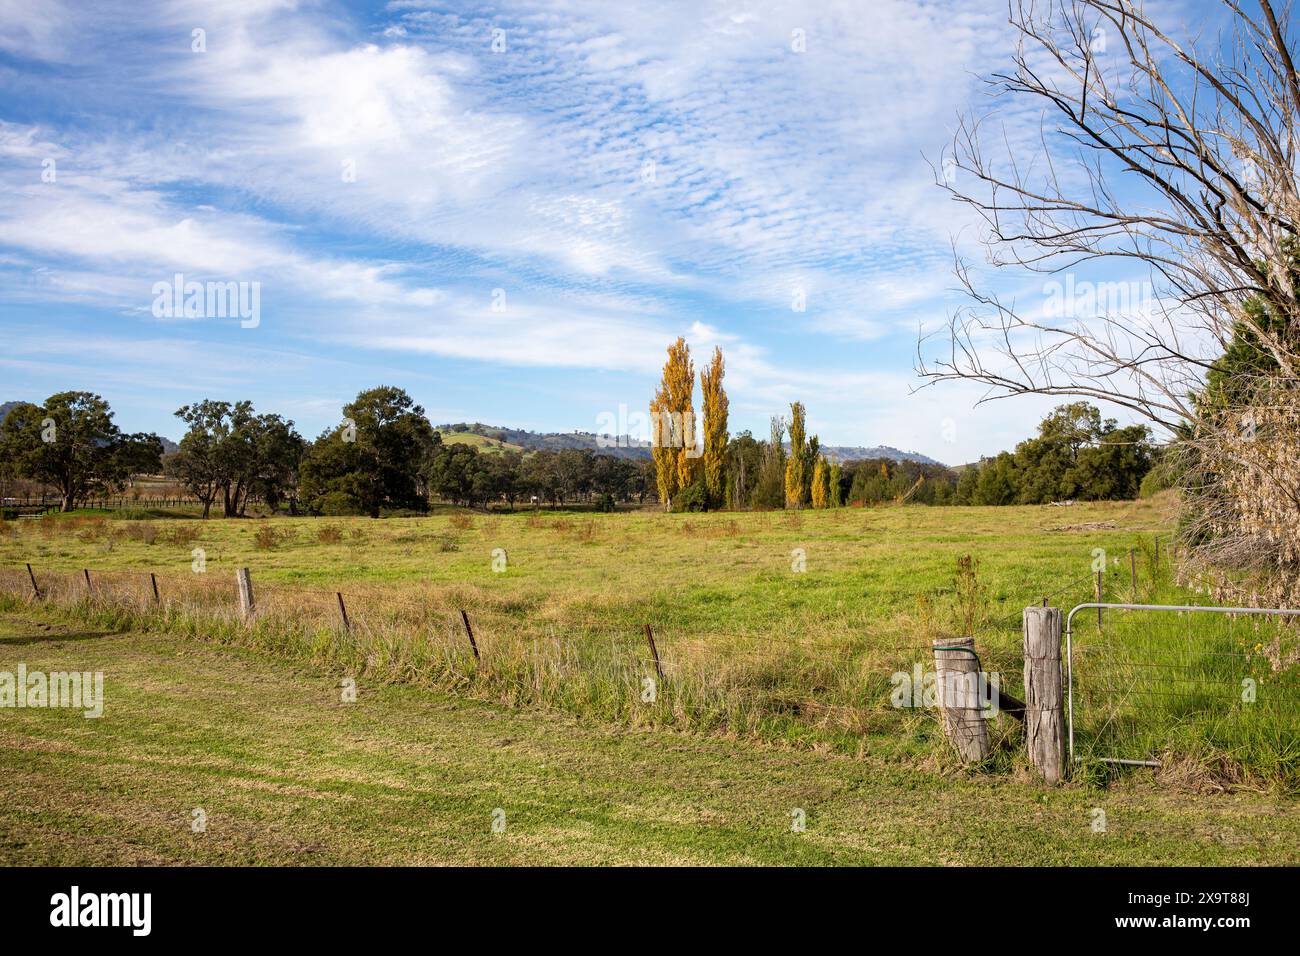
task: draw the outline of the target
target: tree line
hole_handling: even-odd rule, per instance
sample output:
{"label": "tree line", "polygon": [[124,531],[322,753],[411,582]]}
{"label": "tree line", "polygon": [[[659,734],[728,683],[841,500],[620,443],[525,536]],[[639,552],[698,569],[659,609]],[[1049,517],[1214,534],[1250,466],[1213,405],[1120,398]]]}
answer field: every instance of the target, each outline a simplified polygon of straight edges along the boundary
{"label": "tree line", "polygon": [[261,502],[273,512],[337,515],[426,510],[434,499],[474,509],[525,502],[560,507],[582,501],[609,512],[620,502],[658,500],[674,510],[824,508],[897,502],[939,505],[1000,505],[1136,497],[1158,456],[1145,426],[1120,427],[1085,401],[1059,407],[1043,420],[1037,435],[998,455],[960,469],[935,464],[887,459],[829,461],[816,435],[807,435],[805,407],[792,402],[789,417],[773,416],[767,441],[728,433],[723,357],[718,349],[702,376],[705,416],[702,442],[695,434],[690,392],[695,378],[687,345],[680,338],[670,349],[663,383],[650,408],[658,417],[651,461],[622,458],[582,449],[485,452],[466,442],[446,440],[404,390],[386,386],[363,391],[342,409],[342,423],[308,442],[284,416],[256,411],[251,402],[205,400],[181,407],[175,414],[187,426],[176,453],[165,455],[158,435],[120,433],[107,402],[90,392],[62,392],[40,405],[18,404],[0,424],[0,476],[37,481],[57,489],[65,511],[88,499],[118,491],[133,475],[165,473],[196,499],[206,519],[215,507],[226,517],[244,516],[251,502]]}
{"label": "tree line", "polygon": [[695,375],[688,344],[680,337],[669,347],[661,381],[651,403],[652,441],[660,502],[672,510],[833,508],[889,502],[976,505],[1038,504],[1064,500],[1126,499],[1136,497],[1157,456],[1148,428],[1139,425],[1122,427],[1085,401],[1058,407],[1041,422],[1037,435],[1018,444],[1015,449],[958,469],[933,464],[883,459],[837,462],[824,456],[818,435],[807,435],[806,410],[802,402],[791,403],[789,416],[773,416],[766,442],[745,431],[733,438],[728,435],[728,400],[722,385],[725,367],[721,350],[716,347],[709,365],[699,376],[704,416],[701,441],[695,426],[693,390]]}
{"label": "tree line", "polygon": [[261,502],[272,511],[334,515],[426,510],[433,499],[474,508],[502,501],[512,508],[521,500],[560,506],[582,500],[612,511],[618,502],[643,501],[654,493],[650,464],[579,449],[541,450],[524,457],[515,452],[485,453],[469,444],[445,441],[403,389],[385,386],[364,391],[343,408],[343,422],[308,442],[296,429],[294,422],[277,414],[258,412],[250,401],[229,402],[206,399],[180,408],[175,414],[187,427],[176,452],[164,456],[162,440],[155,434],[121,434],[108,401],[90,392],[59,392],[41,405],[18,403],[0,423],[0,477],[33,481],[56,488],[65,512],[90,499],[120,491],[134,476],[163,473],[182,486],[201,506],[204,519],[216,508],[225,517],[245,516],[251,502]]}

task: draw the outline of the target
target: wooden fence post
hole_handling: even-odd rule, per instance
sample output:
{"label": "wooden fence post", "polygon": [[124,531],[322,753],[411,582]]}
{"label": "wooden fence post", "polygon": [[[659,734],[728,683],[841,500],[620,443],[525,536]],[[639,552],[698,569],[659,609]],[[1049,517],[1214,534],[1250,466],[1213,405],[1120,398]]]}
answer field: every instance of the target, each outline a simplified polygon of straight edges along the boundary
{"label": "wooden fence post", "polygon": [[41,592],[38,586],[30,563],[27,563],[26,565],[34,596],[34,598],[38,600],[42,597]]}
{"label": "wooden fence post", "polygon": [[240,615],[243,620],[250,621],[255,613],[255,601],[249,568],[241,568],[236,573],[239,597]]}
{"label": "wooden fence post", "polygon": [[470,643],[472,651],[477,662],[481,660],[480,654],[466,611],[463,609],[460,611],[464,627]]}
{"label": "wooden fence post", "polygon": [[976,763],[985,759],[990,751],[987,723],[981,705],[980,695],[981,667],[975,652],[973,637],[934,639],[933,644],[939,701],[942,708],[945,733],[965,762]]}
{"label": "wooden fence post", "polygon": [[89,569],[83,569],[83,574],[85,582],[87,595],[89,597],[93,597],[93,589]]}
{"label": "wooden fence post", "polygon": [[344,631],[349,634],[351,633],[351,627],[343,598],[341,592],[336,592],[337,601],[343,625]]}
{"label": "wooden fence post", "polygon": [[1026,706],[1025,719],[1026,746],[1030,760],[1046,782],[1055,784],[1062,779],[1065,754],[1065,730],[1062,706],[1063,684],[1061,663],[1062,613],[1059,608],[1029,607],[1024,610],[1023,628],[1024,681]]}
{"label": "wooden fence post", "polygon": [[[1103,600],[1103,571],[1097,571],[1096,590],[1096,601],[1099,605]],[[1098,627],[1100,632],[1103,625],[1103,608],[1097,607]]]}
{"label": "wooden fence post", "polygon": [[662,686],[665,682],[661,664],[650,623],[643,624],[644,631],[655,666],[659,681]]}
{"label": "wooden fence post", "polygon": [[160,604],[160,597],[155,573],[150,572],[150,579],[152,590],[154,604],[156,605]]}

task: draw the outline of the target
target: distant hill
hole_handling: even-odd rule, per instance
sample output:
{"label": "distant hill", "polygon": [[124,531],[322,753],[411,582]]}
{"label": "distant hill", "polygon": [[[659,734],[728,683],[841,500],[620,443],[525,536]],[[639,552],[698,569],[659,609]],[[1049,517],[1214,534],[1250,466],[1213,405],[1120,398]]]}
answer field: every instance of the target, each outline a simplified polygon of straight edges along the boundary
{"label": "distant hill", "polygon": [[[623,436],[598,435],[590,432],[541,433],[502,426],[495,426],[477,422],[435,425],[445,442],[471,444],[483,452],[496,453],[511,451],[524,453],[537,450],[583,449],[627,459],[646,460],[652,457],[651,444]],[[937,465],[941,463],[918,452],[905,452],[891,446],[822,446],[823,454],[842,462],[871,459],[887,459]],[[164,437],[162,441],[165,455],[174,454],[179,448],[176,442]],[[10,409],[21,403],[12,401],[0,404],[0,423]]]}
{"label": "distant hill", "polygon": [[[473,441],[472,436],[503,444],[506,450],[534,451],[541,450],[585,449],[621,458],[644,460],[652,458],[650,445],[624,436],[599,436],[591,432],[541,433],[501,426],[493,426],[480,423],[459,423],[435,426],[445,441]],[[485,448],[480,445],[480,450],[492,450],[491,446]]]}
{"label": "distant hill", "polygon": [[[599,435],[588,432],[540,433],[503,426],[494,426],[476,422],[440,425],[436,427],[446,441],[472,442],[486,452],[494,449],[531,451],[545,449],[553,450],[577,448],[625,458],[644,460],[652,457],[651,444],[622,436]],[[940,462],[917,452],[906,452],[890,446],[822,446],[823,453],[840,461],[875,459],[881,458],[942,466]]]}
{"label": "distant hill", "polygon": [[910,461],[923,464],[944,466],[941,462],[915,451],[902,451],[891,446],[822,446],[821,451],[828,458],[834,458],[842,462],[854,460],[889,459],[896,461]]}
{"label": "distant hill", "polygon": [[508,452],[526,453],[527,449],[520,445],[472,432],[454,432],[439,426],[441,437],[444,444],[461,444],[472,445],[479,451],[485,453],[500,454]]}

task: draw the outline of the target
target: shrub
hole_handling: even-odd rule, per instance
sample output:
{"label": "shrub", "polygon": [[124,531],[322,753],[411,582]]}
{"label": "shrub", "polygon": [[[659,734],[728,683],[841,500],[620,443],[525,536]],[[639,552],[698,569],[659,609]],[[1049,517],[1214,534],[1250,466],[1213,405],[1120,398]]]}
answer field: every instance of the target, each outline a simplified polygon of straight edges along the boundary
{"label": "shrub", "polygon": [[193,544],[200,537],[200,530],[198,526],[192,525],[176,525],[158,534],[157,540],[164,543],[185,546]]}
{"label": "shrub", "polygon": [[122,534],[129,539],[139,541],[152,545],[158,537],[157,527],[151,522],[144,522],[136,524],[130,524],[124,527]]}
{"label": "shrub", "polygon": [[452,527],[458,530],[467,530],[473,526],[473,520],[471,516],[460,513],[456,513],[450,516],[449,522]]}
{"label": "shrub", "polygon": [[678,512],[702,512],[707,510],[709,502],[707,490],[702,482],[696,482],[683,489],[674,496],[672,502],[672,510]]}
{"label": "shrub", "polygon": [[358,498],[346,492],[338,491],[331,491],[317,497],[313,503],[313,508],[316,512],[328,516],[342,516],[363,514],[364,510]]}
{"label": "shrub", "polygon": [[337,544],[341,542],[343,538],[343,532],[341,528],[335,525],[324,525],[318,529],[317,536],[318,542],[322,544]]}
{"label": "shrub", "polygon": [[255,546],[262,550],[272,550],[295,539],[296,532],[288,528],[278,530],[269,524],[264,524],[255,532],[254,539]]}
{"label": "shrub", "polygon": [[1175,485],[1169,466],[1163,462],[1154,467],[1143,477],[1139,490],[1139,498],[1149,498]]}
{"label": "shrub", "polygon": [[596,504],[596,511],[604,513],[613,513],[616,509],[616,502],[611,494],[606,493],[601,496]]}

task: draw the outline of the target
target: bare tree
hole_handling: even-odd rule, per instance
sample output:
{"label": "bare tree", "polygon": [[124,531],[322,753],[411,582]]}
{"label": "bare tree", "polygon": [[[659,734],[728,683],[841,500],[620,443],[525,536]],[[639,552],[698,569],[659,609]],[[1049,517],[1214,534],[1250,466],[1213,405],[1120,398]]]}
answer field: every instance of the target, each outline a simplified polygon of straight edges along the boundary
{"label": "bare tree", "polygon": [[[1295,148],[1300,102],[1291,9],[1265,0],[1220,0],[1221,31],[1209,38],[1175,39],[1134,0],[1012,0],[1008,11],[1017,42],[1010,69],[987,80],[995,100],[1021,109],[962,118],[941,180],[954,198],[976,212],[984,228],[982,237],[991,265],[1063,277],[1110,262],[1111,274],[1144,274],[1148,307],[1028,310],[983,289],[970,263],[957,255],[956,273],[970,303],[950,316],[937,354],[926,336],[918,346],[918,370],[928,384],[957,379],[988,385],[984,400],[1028,393],[1088,397],[1124,406],[1173,432],[1186,501],[1185,539],[1210,566],[1248,569],[1261,594],[1300,601],[1300,221]],[[1026,105],[1037,108],[1036,122],[1025,123]]]}
{"label": "bare tree", "polygon": [[955,378],[988,384],[986,399],[1024,393],[1080,396],[1114,402],[1171,429],[1197,418],[1189,396],[1244,322],[1287,378],[1296,377],[1295,339],[1255,325],[1244,304],[1256,298],[1295,327],[1300,304],[1284,252],[1295,239],[1298,218],[1294,147],[1300,95],[1292,51],[1290,9],[1221,0],[1228,33],[1207,44],[1179,40],[1163,31],[1134,0],[1012,0],[1008,14],[1018,40],[1009,71],[987,79],[995,100],[1041,108],[1040,124],[1027,132],[1017,112],[993,130],[998,112],[962,118],[942,177],[953,198],[976,211],[986,229],[983,237],[991,264],[1060,275],[1089,260],[1126,260],[1151,283],[1150,309],[1102,311],[1092,316],[1044,316],[981,289],[969,262],[958,257],[956,273],[971,303],[950,316],[942,349],[926,355],[930,339],[921,340],[918,371],[931,383]]}

